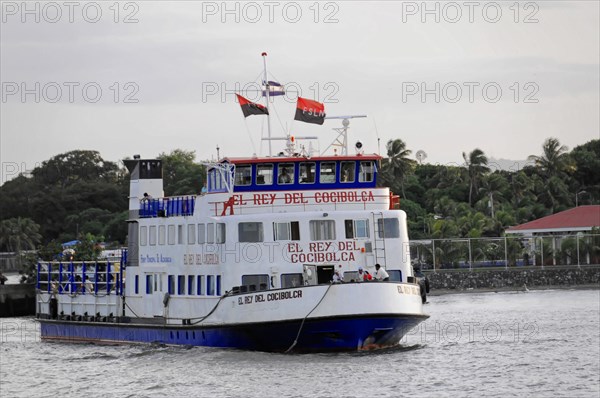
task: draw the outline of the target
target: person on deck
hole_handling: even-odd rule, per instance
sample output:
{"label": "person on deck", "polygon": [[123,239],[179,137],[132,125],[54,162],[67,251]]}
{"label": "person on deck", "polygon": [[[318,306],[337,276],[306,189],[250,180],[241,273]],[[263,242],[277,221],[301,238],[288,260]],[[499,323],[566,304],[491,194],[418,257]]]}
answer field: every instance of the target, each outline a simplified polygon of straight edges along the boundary
{"label": "person on deck", "polygon": [[339,271],[335,271],[333,275],[332,282],[333,283],[335,284],[343,282],[340,276]]}
{"label": "person on deck", "polygon": [[285,168],[282,170],[282,174],[280,175],[279,176],[278,180],[279,184],[289,184],[291,183],[291,179],[286,169]]}
{"label": "person on deck", "polygon": [[357,282],[362,282],[366,280],[366,274],[364,272],[362,267],[359,267],[358,270]]}
{"label": "person on deck", "polygon": [[375,276],[375,280],[380,281],[389,281],[389,275],[386,271],[385,269],[381,268],[380,264],[376,264],[375,266],[376,270]]}

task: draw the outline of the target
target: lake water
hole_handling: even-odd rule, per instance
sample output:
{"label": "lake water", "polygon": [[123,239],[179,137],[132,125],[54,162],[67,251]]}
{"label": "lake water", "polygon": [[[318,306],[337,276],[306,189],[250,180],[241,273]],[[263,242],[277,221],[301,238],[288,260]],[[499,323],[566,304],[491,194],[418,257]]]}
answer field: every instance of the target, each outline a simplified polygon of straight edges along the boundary
{"label": "lake water", "polygon": [[381,352],[359,353],[289,355],[209,348],[164,347],[147,345],[115,346],[83,345],[39,342],[39,326],[32,318],[6,318],[1,320],[0,367],[0,397],[94,397],[98,396],[141,397],[183,396],[200,397],[454,397],[474,396],[523,397],[600,397],[600,290],[548,290],[516,293],[471,293],[430,297],[425,309],[432,317],[403,339],[401,348]]}

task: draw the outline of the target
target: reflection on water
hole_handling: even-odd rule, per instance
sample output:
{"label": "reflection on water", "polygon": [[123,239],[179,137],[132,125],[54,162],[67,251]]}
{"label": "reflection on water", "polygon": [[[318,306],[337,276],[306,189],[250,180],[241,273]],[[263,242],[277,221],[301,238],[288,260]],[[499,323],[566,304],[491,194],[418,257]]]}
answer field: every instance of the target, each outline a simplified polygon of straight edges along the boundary
{"label": "reflection on water", "polygon": [[600,392],[600,290],[549,290],[523,293],[477,293],[431,297],[425,310],[432,316],[409,333],[398,347],[375,352],[291,355],[199,347],[174,347],[147,345],[106,346],[39,342],[39,325],[31,318],[3,319],[0,324],[0,396],[6,397],[52,396],[61,395],[77,396],[118,395],[122,397],[166,396],[259,397],[341,396],[345,397],[452,396],[556,396],[598,397]]}

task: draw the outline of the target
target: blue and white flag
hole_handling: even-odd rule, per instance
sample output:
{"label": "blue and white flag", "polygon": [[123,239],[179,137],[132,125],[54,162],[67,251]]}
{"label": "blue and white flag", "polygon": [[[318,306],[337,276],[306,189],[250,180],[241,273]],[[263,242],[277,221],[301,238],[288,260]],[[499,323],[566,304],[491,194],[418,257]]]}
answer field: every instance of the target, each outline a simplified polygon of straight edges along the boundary
{"label": "blue and white flag", "polygon": [[[285,93],[284,86],[277,82],[272,81],[268,81],[269,91],[269,95],[270,97],[274,96],[278,96],[285,95]],[[266,96],[266,86],[264,80],[263,82],[263,87],[262,96]]]}

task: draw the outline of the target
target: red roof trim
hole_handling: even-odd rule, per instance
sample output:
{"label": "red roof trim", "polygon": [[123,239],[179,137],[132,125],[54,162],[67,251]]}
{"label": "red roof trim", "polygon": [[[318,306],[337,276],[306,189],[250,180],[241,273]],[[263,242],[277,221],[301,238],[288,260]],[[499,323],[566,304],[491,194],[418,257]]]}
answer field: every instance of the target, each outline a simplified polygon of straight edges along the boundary
{"label": "red roof trim", "polygon": [[580,206],[551,215],[519,225],[507,229],[507,232],[533,230],[543,230],[577,228],[585,228],[600,227],[600,205],[590,205],[586,206]]}

